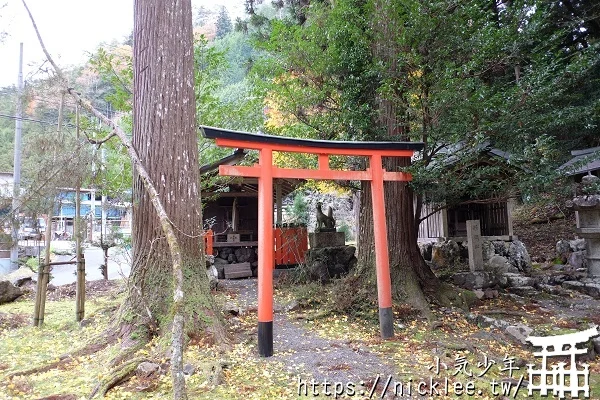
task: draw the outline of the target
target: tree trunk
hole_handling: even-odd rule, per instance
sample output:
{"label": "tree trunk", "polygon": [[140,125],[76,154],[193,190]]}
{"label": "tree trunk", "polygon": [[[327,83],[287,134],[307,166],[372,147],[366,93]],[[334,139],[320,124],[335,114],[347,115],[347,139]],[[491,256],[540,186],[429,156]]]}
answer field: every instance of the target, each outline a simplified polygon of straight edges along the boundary
{"label": "tree trunk", "polygon": [[[161,202],[175,231],[181,254],[184,280],[183,293],[185,293],[183,311],[188,332],[207,326],[203,321],[211,321],[216,314],[205,270],[201,236],[201,214],[199,184],[199,174],[193,69],[193,44],[190,0],[175,2],[163,0],[136,0],[134,7],[134,102],[133,145],[150,178],[154,182]],[[165,333],[172,320],[174,309],[172,261],[169,251],[169,246],[150,196],[145,189],[143,179],[135,172],[133,192],[133,265],[130,280],[132,287],[122,313],[122,322],[134,326],[157,328]]]}
{"label": "tree trunk", "polygon": [[[384,186],[391,275],[393,296],[406,302],[430,316],[429,306],[425,294],[439,299],[441,283],[424,261],[417,245],[418,229],[415,221],[413,192],[407,182],[386,182]],[[393,6],[386,0],[375,1],[374,21],[375,41],[373,45],[373,56],[382,62],[382,75],[391,89],[377,99],[378,107],[378,119],[374,122],[383,132],[386,137],[398,140],[410,140],[408,128],[403,117],[407,106],[405,102],[402,81],[407,71],[402,71],[397,61],[400,51],[397,40],[402,28],[394,18]],[[372,204],[370,183],[362,181],[360,200],[361,207],[359,225],[358,263],[363,267],[362,273],[373,271],[375,266]],[[395,171],[410,164],[410,160],[403,158],[384,158],[384,167],[389,171]]]}

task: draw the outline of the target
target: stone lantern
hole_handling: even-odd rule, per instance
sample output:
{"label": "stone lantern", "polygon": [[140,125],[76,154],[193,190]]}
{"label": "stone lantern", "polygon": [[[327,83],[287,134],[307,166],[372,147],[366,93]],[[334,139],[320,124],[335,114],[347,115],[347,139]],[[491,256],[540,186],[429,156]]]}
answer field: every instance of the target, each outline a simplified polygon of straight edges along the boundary
{"label": "stone lantern", "polygon": [[571,201],[567,202],[567,207],[572,208],[578,213],[578,225],[576,231],[579,236],[585,239],[586,247],[586,255],[588,271],[588,277],[596,281],[600,281],[600,192],[598,189],[600,186],[600,178],[589,174],[582,179],[584,194],[576,197]]}

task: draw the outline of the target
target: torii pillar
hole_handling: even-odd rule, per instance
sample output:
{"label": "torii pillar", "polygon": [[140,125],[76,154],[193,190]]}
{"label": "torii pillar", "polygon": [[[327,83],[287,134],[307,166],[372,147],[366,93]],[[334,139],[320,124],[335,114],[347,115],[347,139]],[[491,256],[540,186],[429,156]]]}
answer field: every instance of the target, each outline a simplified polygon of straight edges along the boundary
{"label": "torii pillar", "polygon": [[[405,142],[356,142],[297,139],[232,131],[209,127],[202,127],[204,136],[215,140],[217,145],[224,147],[255,149],[259,151],[259,164],[251,167],[220,165],[219,170],[221,175],[252,177],[258,178],[259,186],[258,206],[259,232],[258,259],[258,347],[260,356],[268,357],[273,355],[273,279],[274,257],[273,222],[273,179],[278,178],[332,180],[370,180],[373,202],[374,236],[379,309],[380,333],[382,338],[394,337],[391,286],[383,181],[405,181],[412,180],[410,174],[401,172],[387,172],[382,165],[382,157],[411,157],[415,151],[423,148],[423,143]],[[318,169],[296,169],[280,168],[273,165],[273,151],[286,152],[311,153],[318,155]],[[364,171],[330,170],[329,163],[329,155],[364,156],[369,157],[370,167]]]}

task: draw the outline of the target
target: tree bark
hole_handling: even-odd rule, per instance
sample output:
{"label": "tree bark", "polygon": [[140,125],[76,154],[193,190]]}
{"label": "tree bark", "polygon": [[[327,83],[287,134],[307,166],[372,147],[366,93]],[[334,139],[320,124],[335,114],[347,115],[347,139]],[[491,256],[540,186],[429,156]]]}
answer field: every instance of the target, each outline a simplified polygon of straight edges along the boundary
{"label": "tree bark", "polygon": [[[429,305],[425,293],[439,299],[441,283],[424,261],[417,245],[418,233],[418,226],[416,222],[413,192],[407,182],[386,182],[384,186],[391,275],[393,296],[412,305],[430,317]],[[407,71],[403,71],[397,62],[401,50],[397,43],[402,27],[394,17],[393,2],[386,0],[376,0],[373,21],[375,37],[372,49],[374,58],[382,62],[382,75],[390,90],[377,98],[378,110],[378,119],[373,123],[379,127],[387,138],[406,141],[410,141],[409,130],[404,117],[407,106],[402,81]],[[360,198],[360,203],[358,261],[363,268],[369,268],[363,272],[372,271],[375,264],[374,249],[372,205],[370,182],[362,182]],[[384,167],[390,172],[410,165],[410,160],[403,158],[384,158]]]}

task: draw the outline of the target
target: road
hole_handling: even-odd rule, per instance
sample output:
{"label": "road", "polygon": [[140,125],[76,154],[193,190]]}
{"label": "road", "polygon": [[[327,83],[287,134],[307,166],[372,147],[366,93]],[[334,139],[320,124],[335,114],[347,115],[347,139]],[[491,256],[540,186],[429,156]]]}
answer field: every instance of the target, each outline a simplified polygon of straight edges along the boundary
{"label": "road", "polygon": [[[130,266],[131,252],[118,248],[111,248],[109,251],[108,274],[109,279],[118,279],[129,276]],[[90,247],[84,250],[86,274],[87,281],[103,279],[100,269],[100,265],[104,262],[102,249],[95,247]],[[51,279],[50,284],[57,286],[71,283],[76,281],[76,277],[75,273],[76,269],[76,265],[64,265],[60,266],[54,266],[51,272]],[[52,261],[68,261],[74,259],[74,255],[55,255]]]}

